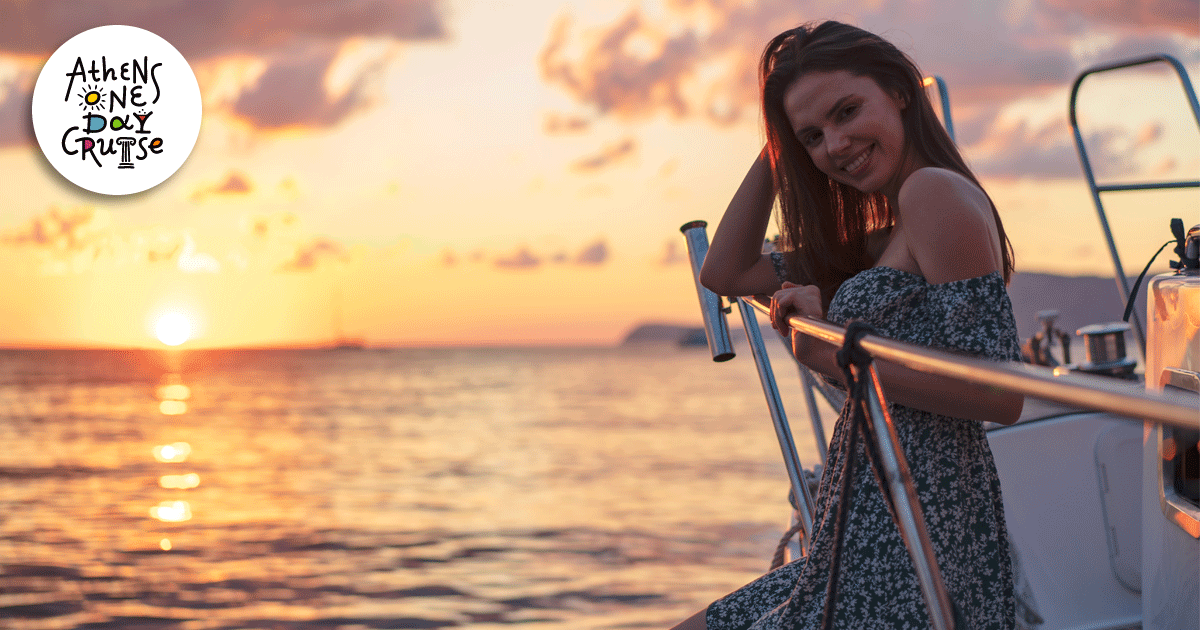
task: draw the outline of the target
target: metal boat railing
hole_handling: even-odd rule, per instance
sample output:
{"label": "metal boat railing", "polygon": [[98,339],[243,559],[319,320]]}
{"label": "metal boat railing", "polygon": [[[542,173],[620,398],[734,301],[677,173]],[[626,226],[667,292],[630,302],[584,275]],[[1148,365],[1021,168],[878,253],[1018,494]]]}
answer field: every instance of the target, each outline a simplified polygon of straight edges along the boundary
{"label": "metal boat railing", "polygon": [[[1080,408],[1107,412],[1133,420],[1191,429],[1200,426],[1200,409],[1194,399],[1168,391],[1150,392],[1139,389],[1137,384],[1127,381],[1016,362],[1001,363],[938,350],[867,334],[859,343],[876,358],[918,371],[953,378],[967,383],[996,387],[1015,393],[1044,399]],[[839,346],[843,343],[845,331],[841,326],[807,317],[792,317],[788,323],[793,329],[817,339]],[[766,298],[756,298],[753,302],[755,308],[765,313],[770,312]]]}
{"label": "metal boat railing", "polygon": [[[1069,120],[1084,175],[1092,196],[1114,265],[1116,282],[1123,303],[1129,303],[1131,292],[1101,200],[1101,193],[1112,192],[1193,188],[1200,187],[1200,181],[1192,180],[1098,185],[1096,181],[1076,115],[1077,98],[1082,83],[1087,76],[1160,62],[1168,64],[1178,75],[1194,117],[1200,127],[1200,104],[1183,64],[1170,55],[1156,54],[1095,66],[1082,72],[1073,83],[1069,101]],[[1131,312],[1132,326],[1136,333],[1140,351],[1145,359],[1145,333],[1137,311]]]}
{"label": "metal boat railing", "polygon": [[939,76],[929,76],[924,78],[922,83],[925,88],[936,85],[942,112],[942,122],[952,141],[956,142],[954,126],[952,120],[948,88],[944,80]]}
{"label": "metal boat railing", "polygon": [[[1195,399],[1169,391],[1148,392],[1132,388],[1126,381],[1015,362],[1001,363],[928,348],[875,335],[865,335],[857,343],[875,358],[921,372],[952,378],[971,384],[990,386],[1081,408],[1107,412],[1134,420],[1187,429],[1200,427],[1200,407]],[[904,455],[890,418],[878,374],[870,368],[871,387],[866,388],[869,421],[896,510],[897,523],[909,551],[935,629],[954,628],[953,609],[939,571]],[[787,467],[805,540],[812,535],[812,503],[782,404],[754,311],[769,315],[769,302],[764,296],[736,298]],[[796,316],[788,320],[790,329],[835,346],[843,345],[846,333],[843,327],[813,318]],[[690,251],[707,250],[706,224],[700,221],[684,225]],[[712,347],[731,347],[727,327],[708,326],[709,321],[724,321],[723,312],[720,317],[705,315],[706,331]],[[709,291],[697,283],[704,256],[692,265],[698,288]],[[721,310],[719,303],[701,298],[702,307]]]}
{"label": "metal boat railing", "polygon": [[[1125,381],[1014,362],[1002,363],[931,349],[874,335],[865,335],[857,342],[876,359],[891,362],[909,369],[1050,400],[1085,409],[1105,411],[1134,420],[1190,429],[1200,426],[1200,409],[1195,398],[1164,391],[1160,393],[1137,390]],[[938,630],[955,628],[953,610],[923,520],[922,512],[899,440],[893,427],[879,378],[872,366],[867,394],[868,416],[885,475],[895,506],[897,524],[914,564],[915,571],[930,612],[932,626]],[[798,503],[797,508],[807,540],[812,534],[811,501],[802,477],[792,471],[802,471],[758,328],[755,310],[769,316],[769,301],[761,296],[737,299],[763,385],[783,452]],[[845,342],[845,328],[809,317],[796,317],[787,320],[791,329],[838,347]],[[703,230],[702,224],[691,228]]]}
{"label": "metal boat railing", "polygon": [[[812,500],[803,476],[803,467],[798,455],[764,342],[753,310],[745,299],[738,297],[739,311],[755,362],[790,482],[805,540],[812,529]],[[729,310],[722,305],[722,298],[700,284],[699,274],[708,250],[708,241],[705,221],[693,221],[682,226],[681,231],[685,237],[695,285],[697,289],[707,341],[714,361],[726,361],[735,357],[725,315]],[[816,408],[812,390],[806,389],[810,410]],[[815,422],[819,423],[819,414],[814,414]]]}

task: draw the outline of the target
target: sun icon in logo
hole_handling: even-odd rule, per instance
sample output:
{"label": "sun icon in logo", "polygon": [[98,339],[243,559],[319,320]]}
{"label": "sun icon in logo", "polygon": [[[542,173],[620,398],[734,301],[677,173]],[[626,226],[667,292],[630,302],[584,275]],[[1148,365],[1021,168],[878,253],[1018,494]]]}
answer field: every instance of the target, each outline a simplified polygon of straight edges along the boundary
{"label": "sun icon in logo", "polygon": [[81,108],[95,110],[101,108],[102,90],[99,86],[89,86],[85,85],[79,95],[82,99],[81,104]]}

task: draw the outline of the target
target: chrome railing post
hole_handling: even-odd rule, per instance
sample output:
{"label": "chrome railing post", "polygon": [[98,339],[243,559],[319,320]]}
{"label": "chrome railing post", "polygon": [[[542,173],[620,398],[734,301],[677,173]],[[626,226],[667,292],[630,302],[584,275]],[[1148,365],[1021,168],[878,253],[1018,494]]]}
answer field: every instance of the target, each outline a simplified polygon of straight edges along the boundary
{"label": "chrome railing post", "polygon": [[[805,400],[810,418],[815,441],[817,445],[822,466],[828,462],[828,449],[820,412],[815,397],[818,387],[815,378],[807,367],[801,364],[799,370],[805,395]],[[833,407],[832,402],[827,400]]]}
{"label": "chrome railing post", "polygon": [[887,407],[877,372],[872,364],[866,374],[859,373],[858,378],[871,377],[866,392],[867,417],[872,429],[870,434],[875,443],[893,506],[895,520],[913,563],[919,585],[929,610],[932,628],[936,630],[949,630],[955,628],[953,608],[932,545],[924,519],[922,510],[905,456]]}
{"label": "chrome railing post", "polygon": [[770,362],[753,307],[743,298],[737,298],[738,304],[744,327],[775,429],[795,499],[799,519],[803,529],[805,542],[809,539],[812,533],[813,517],[812,500],[803,476],[803,470],[797,451]]}
{"label": "chrome railing post", "polygon": [[721,307],[721,298],[700,283],[700,272],[709,247],[705,221],[697,220],[683,225],[680,229],[685,237],[694,281],[700,304],[707,341],[714,361],[720,362],[732,359],[735,355],[730,338],[727,321],[725,315],[726,311]]}

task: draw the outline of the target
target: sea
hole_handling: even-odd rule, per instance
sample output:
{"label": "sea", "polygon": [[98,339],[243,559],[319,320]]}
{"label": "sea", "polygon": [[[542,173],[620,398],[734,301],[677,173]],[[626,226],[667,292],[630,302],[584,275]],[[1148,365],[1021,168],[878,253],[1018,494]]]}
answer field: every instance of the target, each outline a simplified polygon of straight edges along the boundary
{"label": "sea", "polygon": [[[707,349],[650,343],[609,347],[182,351],[124,350],[0,350],[0,629],[340,629],[445,628],[578,630],[666,628],[765,572],[790,515],[787,478],[753,361],[745,345],[733,361],[714,364]],[[795,367],[782,344],[770,344],[772,357],[802,461],[809,468],[818,458]],[[834,415],[825,409],[828,436]]]}

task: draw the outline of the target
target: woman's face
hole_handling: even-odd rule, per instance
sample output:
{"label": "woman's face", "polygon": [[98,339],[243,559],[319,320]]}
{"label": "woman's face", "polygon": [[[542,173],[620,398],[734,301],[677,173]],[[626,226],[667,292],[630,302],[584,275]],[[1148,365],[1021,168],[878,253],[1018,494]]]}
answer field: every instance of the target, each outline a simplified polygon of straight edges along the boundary
{"label": "woman's face", "polygon": [[795,80],[784,95],[784,109],[800,144],[807,151],[816,167],[832,179],[867,193],[879,191],[894,200],[901,184],[919,166],[909,159],[901,114],[905,106],[899,97],[883,91],[873,79],[844,71],[807,73]]}

